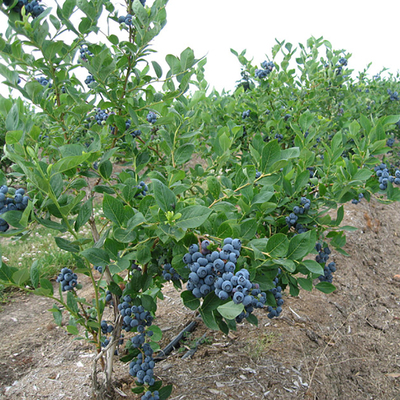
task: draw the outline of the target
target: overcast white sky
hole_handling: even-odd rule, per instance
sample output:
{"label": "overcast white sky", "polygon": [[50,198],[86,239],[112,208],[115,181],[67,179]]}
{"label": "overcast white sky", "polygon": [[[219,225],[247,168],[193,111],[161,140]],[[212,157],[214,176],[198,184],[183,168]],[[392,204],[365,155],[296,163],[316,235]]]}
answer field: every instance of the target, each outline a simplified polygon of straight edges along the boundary
{"label": "overcast white sky", "polygon": [[168,53],[177,54],[188,46],[194,49],[197,58],[207,54],[206,79],[217,89],[234,89],[235,81],[240,78],[240,65],[235,56],[229,52],[231,47],[240,52],[246,48],[248,59],[254,58],[254,62],[259,65],[265,59],[265,55],[271,56],[271,50],[276,38],[280,41],[285,40],[295,45],[306,42],[309,37],[323,37],[331,42],[334,49],[343,49],[352,54],[348,67],[360,72],[372,61],[371,76],[385,67],[395,74],[400,68],[400,33],[399,28],[400,2],[395,0],[384,0],[379,2],[352,0],[319,1],[315,0],[251,0],[170,0],[167,7],[167,15],[168,23],[154,43],[154,47],[163,55]]}
{"label": "overcast white sky", "polygon": [[[234,89],[236,80],[240,79],[240,65],[235,56],[230,52],[230,48],[240,51],[247,49],[247,58],[254,58],[254,63],[258,65],[270,55],[276,39],[291,42],[295,47],[300,42],[305,44],[307,39],[312,36],[318,37],[322,36],[331,42],[334,49],[343,49],[352,54],[348,67],[360,72],[372,61],[370,70],[371,76],[387,66],[394,75],[400,68],[400,38],[398,18],[400,14],[400,2],[393,0],[383,0],[378,3],[356,0],[337,0],[333,2],[312,0],[251,0],[170,0],[167,6],[167,25],[155,41],[153,47],[159,53],[153,57],[161,63],[169,53],[177,55],[187,47],[193,48],[197,58],[207,55],[206,80],[219,91]],[[5,17],[0,15],[1,31],[6,29]],[[52,6],[54,0],[42,0],[46,6]],[[148,5],[152,5],[152,0],[147,0]],[[119,27],[114,23],[117,33]],[[120,0],[115,4],[122,4]]]}

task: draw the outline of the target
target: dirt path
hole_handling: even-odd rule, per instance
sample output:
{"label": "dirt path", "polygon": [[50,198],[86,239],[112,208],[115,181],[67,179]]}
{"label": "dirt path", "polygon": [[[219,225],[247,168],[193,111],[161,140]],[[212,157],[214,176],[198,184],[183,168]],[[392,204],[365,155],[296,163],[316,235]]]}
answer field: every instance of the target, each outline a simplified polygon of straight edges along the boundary
{"label": "dirt path", "polygon": [[[184,345],[162,362],[157,363],[155,370],[157,377],[175,386],[170,399],[200,400],[297,399],[334,400],[391,400],[400,399],[400,282],[395,277],[400,271],[400,212],[397,204],[386,206],[373,202],[369,204],[364,201],[359,205],[347,204],[344,224],[359,227],[357,231],[349,233],[345,249],[352,257],[345,257],[334,252],[331,257],[337,264],[337,271],[333,278],[338,290],[329,296],[317,291],[310,293],[302,291],[297,299],[286,295],[282,317],[270,321],[263,310],[258,310],[259,327],[244,323],[228,336],[206,329],[201,321],[187,342],[187,346],[205,334],[206,341],[190,359],[182,359]],[[53,303],[36,297],[18,295],[0,312],[0,399],[50,399],[90,399],[90,377],[92,354],[89,346],[83,341],[76,341],[62,329],[55,326],[48,310]],[[182,306],[179,295],[170,284],[164,290],[165,300],[158,305],[157,322],[164,332],[162,346],[168,343],[195,315]],[[127,395],[126,399],[138,399],[129,392],[134,380],[129,376],[127,366],[117,362],[116,369],[121,389]]]}

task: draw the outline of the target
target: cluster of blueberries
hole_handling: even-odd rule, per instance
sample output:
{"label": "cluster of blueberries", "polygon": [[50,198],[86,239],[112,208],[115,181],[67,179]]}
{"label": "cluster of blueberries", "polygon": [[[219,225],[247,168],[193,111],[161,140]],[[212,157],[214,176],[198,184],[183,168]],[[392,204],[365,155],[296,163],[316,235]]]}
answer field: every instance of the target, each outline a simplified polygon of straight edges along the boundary
{"label": "cluster of blueberries", "polygon": [[73,273],[72,269],[67,268],[63,268],[58,276],[57,275],[56,281],[61,284],[62,291],[69,291],[73,290],[73,288],[77,286],[77,274]]}
{"label": "cluster of blueberries", "polygon": [[182,278],[181,277],[172,266],[170,263],[165,263],[163,267],[163,269],[162,273],[163,277],[166,281],[170,281],[170,280],[174,281],[178,281]]}
{"label": "cluster of blueberries", "polygon": [[46,77],[38,77],[40,78],[35,78],[37,82],[39,82],[42,86],[46,87],[47,85],[50,89],[52,87],[52,83],[50,82],[49,81]]}
{"label": "cluster of blueberries", "polygon": [[396,185],[400,185],[400,170],[396,170],[395,172],[395,176],[391,176],[387,167],[385,163],[381,163],[380,165],[376,165],[374,169],[378,178],[380,191],[381,190],[386,190],[387,188],[387,182],[395,183]]}
{"label": "cluster of blueberries", "polygon": [[89,74],[85,80],[84,82],[89,86],[91,83],[95,82],[95,80],[93,76],[94,75]]}
{"label": "cluster of blueberries", "polygon": [[262,308],[266,302],[266,293],[260,290],[258,284],[251,283],[249,279],[249,272],[245,269],[241,269],[235,273],[236,265],[238,259],[240,255],[241,243],[240,239],[225,238],[223,244],[222,249],[212,251],[207,248],[211,243],[207,240],[202,241],[200,247],[196,244],[192,244],[189,248],[189,252],[184,255],[183,261],[190,270],[189,278],[187,284],[187,289],[191,291],[196,298],[204,297],[212,291],[222,300],[228,300],[230,297],[235,304],[243,304],[245,308],[243,312],[236,317],[236,321],[239,322],[248,317],[255,308]]}
{"label": "cluster of blueberries", "polygon": [[388,147],[393,147],[395,140],[392,136],[391,138],[388,138],[386,144]]}
{"label": "cluster of blueberries", "polygon": [[281,134],[277,134],[279,133],[275,134],[274,138],[278,140],[278,142],[281,142],[283,139],[283,135]]}
{"label": "cluster of blueberries", "polygon": [[[21,188],[16,190],[13,198],[7,196],[9,189],[7,185],[2,185],[0,188],[0,216],[8,211],[12,211],[17,210],[23,211],[28,205],[29,197],[25,195],[25,190]],[[9,229],[9,224],[2,218],[0,218],[0,232],[5,232]]]}
{"label": "cluster of blueberries", "polygon": [[[102,322],[101,320],[101,330],[103,335],[109,335],[114,330],[113,325],[109,324],[107,324],[107,322],[103,320]],[[103,342],[101,344],[102,347],[106,347],[109,345],[110,341],[110,339],[109,338],[105,338]],[[124,341],[124,337],[122,334],[118,342],[118,345],[122,345]],[[118,350],[115,350],[115,355],[118,355]]]}
{"label": "cluster of blueberries", "polygon": [[361,203],[359,202],[363,199],[361,198],[364,198],[364,194],[363,193],[359,193],[358,198],[359,199],[354,199],[352,200],[352,204],[356,204]]}
{"label": "cluster of blueberries", "polygon": [[261,63],[261,65],[262,69],[256,69],[255,72],[255,76],[260,79],[263,79],[267,77],[272,71],[275,66],[273,62],[272,61],[266,62],[268,61],[265,61]]}
{"label": "cluster of blueberries", "polygon": [[397,91],[393,92],[389,89],[387,89],[387,93],[389,94],[391,102],[392,101],[397,101],[399,100],[399,96]]}
{"label": "cluster of blueberries", "polygon": [[138,195],[146,196],[146,195],[148,191],[148,187],[144,181],[140,181],[138,186],[136,186],[140,191],[134,195],[136,196],[134,197],[140,196]]}
{"label": "cluster of blueberries", "polygon": [[146,118],[149,123],[153,124],[157,121],[157,117],[155,113],[151,111],[150,111],[147,116]]}
{"label": "cluster of blueberries", "polygon": [[[144,343],[142,347],[143,353],[141,352],[137,355],[136,359],[130,362],[129,367],[129,375],[136,377],[138,384],[146,384],[150,386],[154,385],[155,382],[153,370],[155,366],[155,362],[153,358],[153,350],[148,343]],[[155,399],[159,398],[158,392],[152,392],[148,391],[142,398],[143,399]],[[150,395],[146,394],[150,392]]]}
{"label": "cluster of blueberries", "polygon": [[331,255],[331,251],[328,246],[327,246],[323,248],[322,247],[321,243],[317,242],[316,245],[316,249],[318,252],[318,254],[315,259],[318,263],[323,263],[324,265],[324,275],[321,275],[317,278],[322,282],[327,282],[332,283],[333,279],[333,275],[332,275],[336,270],[336,266],[335,262],[330,262],[327,266],[326,263],[329,258],[330,253]]}
{"label": "cluster of blueberries", "polygon": [[109,115],[108,111],[107,110],[103,110],[100,108],[96,108],[96,110],[95,119],[98,125],[105,125],[107,119]]}
{"label": "cluster of blueberries", "polygon": [[89,50],[87,45],[83,44],[80,47],[80,59],[85,62],[88,61],[87,55],[88,56],[93,56],[93,53]]}
{"label": "cluster of blueberries", "polygon": [[342,73],[343,67],[347,66],[348,62],[346,58],[343,57],[339,59],[339,64],[341,65],[337,66],[336,71],[337,75],[340,75]]}
{"label": "cluster of blueberries", "polygon": [[141,400],[158,400],[160,399],[159,392],[157,390],[153,392],[149,391],[145,392],[145,393],[141,398]]}
{"label": "cluster of blueberries", "polygon": [[94,266],[95,271],[96,269],[101,275],[103,271],[103,268],[100,266]]}
{"label": "cluster of blueberries", "polygon": [[113,330],[113,325],[108,325],[106,321],[102,320],[104,321],[101,321],[101,330],[103,334],[107,334],[112,332]]}
{"label": "cluster of blueberries", "polygon": [[284,301],[282,297],[282,289],[280,285],[279,287],[279,278],[278,278],[281,273],[281,269],[279,267],[277,276],[276,276],[273,281],[275,287],[269,291],[274,295],[277,307],[275,309],[271,306],[268,306],[268,318],[273,319],[271,318],[277,317],[281,314]]}
{"label": "cluster of blueberries", "polygon": [[250,116],[250,110],[247,110],[243,112],[242,115],[242,119],[244,119]]}
{"label": "cluster of blueberries", "polygon": [[[311,200],[305,197],[301,197],[300,204],[299,206],[294,206],[292,211],[285,219],[286,222],[289,227],[295,226],[295,224],[298,231],[302,229],[302,226],[297,227],[298,214],[302,215],[307,212],[310,208],[311,204]],[[304,232],[302,231],[303,232],[298,232],[300,233]],[[303,229],[305,229],[304,226]]]}
{"label": "cluster of blueberries", "polygon": [[[41,0],[33,0],[29,2],[28,0],[18,0],[17,4],[14,6],[12,10],[18,12],[21,16],[21,11],[23,6],[25,6],[25,10],[26,14],[31,14],[33,18],[37,17],[38,16],[44,12],[44,7],[38,2]],[[13,0],[4,0],[3,2],[6,6],[10,6],[13,2]]]}
{"label": "cluster of blueberries", "polygon": [[153,319],[152,315],[141,306],[132,305],[132,301],[131,296],[127,295],[122,298],[123,302],[118,305],[118,309],[123,319],[122,329],[123,329],[129,332],[135,327],[141,335],[145,330],[145,326],[151,326]]}
{"label": "cluster of blueberries", "polygon": [[118,23],[120,24],[124,24],[128,26],[131,26],[132,24],[132,15],[130,14],[125,15],[127,16],[120,16],[118,19]]}
{"label": "cluster of blueberries", "polygon": [[[133,130],[135,131],[131,131],[130,134],[131,134],[133,138],[135,138],[141,135],[142,134],[141,130]],[[129,119],[127,119],[125,125],[125,129],[128,130],[130,129],[131,125],[131,120]]]}

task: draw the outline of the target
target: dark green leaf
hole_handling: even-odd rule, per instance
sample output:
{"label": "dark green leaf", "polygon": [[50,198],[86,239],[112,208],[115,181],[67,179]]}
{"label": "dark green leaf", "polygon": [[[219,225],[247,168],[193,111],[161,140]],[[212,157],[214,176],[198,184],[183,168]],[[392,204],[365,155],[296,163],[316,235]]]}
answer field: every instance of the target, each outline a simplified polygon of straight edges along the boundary
{"label": "dark green leaf", "polygon": [[90,198],[83,204],[79,211],[75,224],[75,231],[78,232],[80,228],[88,222],[92,214],[93,205],[92,204],[92,198]]}
{"label": "dark green leaf", "polygon": [[106,218],[107,218],[119,226],[122,226],[124,219],[124,208],[122,202],[118,199],[117,199],[112,196],[105,194],[103,200],[103,212]]}
{"label": "dark green leaf", "polygon": [[78,314],[79,314],[79,308],[76,300],[73,294],[69,291],[67,294],[67,305],[68,307],[73,313]]}
{"label": "dark green leaf", "polygon": [[55,241],[58,247],[64,250],[69,252],[76,253],[80,251],[79,245],[71,243],[69,240],[59,237],[55,237]]}
{"label": "dark green leaf", "polygon": [[156,202],[162,211],[166,212],[167,211],[172,211],[175,207],[176,203],[176,199],[175,195],[167,186],[157,179],[153,179],[152,182],[153,186],[153,190]]}
{"label": "dark green leaf", "polygon": [[190,206],[185,208],[180,211],[182,215],[177,221],[176,225],[180,228],[185,229],[196,228],[202,225],[207,219],[211,212],[210,208],[198,205]]}
{"label": "dark green leaf", "polygon": [[89,262],[95,266],[100,266],[104,267],[106,266],[110,263],[110,259],[108,253],[102,249],[98,248],[90,248],[83,251],[82,251],[81,255],[86,258]]}
{"label": "dark green leaf", "polygon": [[170,395],[171,395],[173,387],[172,385],[165,385],[167,386],[163,386],[160,390],[159,388],[159,399],[162,400],[167,400]]}
{"label": "dark green leaf", "polygon": [[14,281],[17,286],[21,286],[27,282],[30,278],[30,273],[29,269],[20,269],[13,273],[12,277],[13,283]]}
{"label": "dark green leaf", "polygon": [[288,251],[289,245],[289,241],[286,235],[281,233],[278,233],[273,235],[269,238],[267,243],[266,250],[272,257],[285,257]]}
{"label": "dark green leaf", "polygon": [[328,282],[319,282],[315,287],[322,292],[327,294],[331,293],[336,290],[336,287],[332,284]]}
{"label": "dark green leaf", "polygon": [[192,310],[196,310],[199,308],[200,304],[200,300],[193,295],[191,291],[187,290],[188,291],[184,291],[181,293],[181,297],[185,306]]}
{"label": "dark green leaf", "polygon": [[30,269],[30,279],[33,287],[36,288],[38,287],[39,283],[39,279],[40,271],[38,265],[38,260],[35,260],[32,264],[31,268]]}

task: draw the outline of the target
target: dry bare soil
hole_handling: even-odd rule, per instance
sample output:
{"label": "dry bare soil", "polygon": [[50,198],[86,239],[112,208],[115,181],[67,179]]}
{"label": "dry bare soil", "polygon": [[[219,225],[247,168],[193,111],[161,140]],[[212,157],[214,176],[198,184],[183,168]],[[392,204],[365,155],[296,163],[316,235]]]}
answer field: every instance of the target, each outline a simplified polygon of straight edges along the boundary
{"label": "dry bare soil", "polygon": [[[371,399],[382,400],[400,399],[400,281],[395,278],[400,272],[400,213],[398,204],[382,205],[376,202],[366,203],[364,199],[359,205],[346,204],[344,224],[358,227],[357,231],[349,233],[345,249],[352,256],[346,257],[334,252],[330,257],[338,264],[334,279],[337,290],[329,296],[317,291],[310,293],[302,291],[299,297],[293,298],[286,293],[284,308],[280,319],[268,320],[265,310],[256,310],[259,327],[244,323],[228,336],[207,329],[200,321],[191,336],[167,358],[156,364],[155,374],[166,383],[175,385],[170,399],[203,400],[209,399],[224,400],[276,399],[361,400]],[[53,304],[45,299],[17,294],[8,305],[3,305],[0,315],[0,398],[22,400],[90,399],[90,378],[93,356],[90,346],[83,341],[74,339],[61,328],[56,327],[48,310]],[[177,292],[170,284],[164,290],[165,300],[159,304],[156,319],[164,334],[162,348],[185,326],[195,318],[194,312],[184,308]],[[130,399],[139,399],[129,391],[135,383],[128,373],[128,366],[117,362],[116,373],[120,390]],[[187,348],[203,335],[206,339],[191,358],[181,359]],[[89,283],[82,277],[85,293],[90,295]]]}

